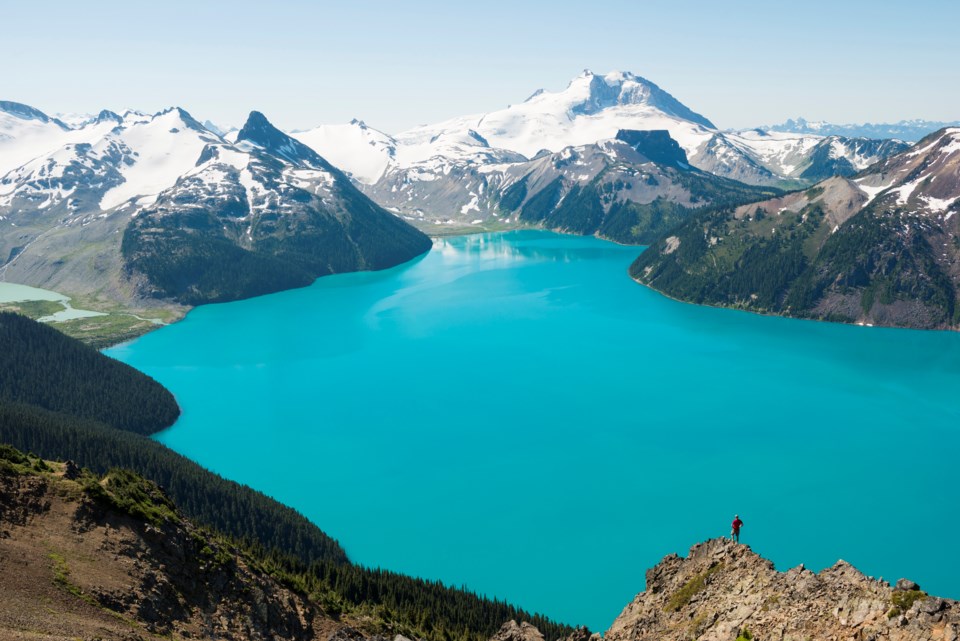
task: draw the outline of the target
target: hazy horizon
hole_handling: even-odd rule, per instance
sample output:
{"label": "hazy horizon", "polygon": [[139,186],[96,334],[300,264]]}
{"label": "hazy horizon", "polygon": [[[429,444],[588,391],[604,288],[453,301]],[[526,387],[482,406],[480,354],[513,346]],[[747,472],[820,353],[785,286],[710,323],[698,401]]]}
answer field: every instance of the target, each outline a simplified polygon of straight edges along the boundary
{"label": "hazy horizon", "polygon": [[861,0],[838,4],[817,0],[798,10],[752,1],[727,3],[722,14],[703,0],[677,7],[658,0],[644,3],[603,0],[585,6],[564,0],[546,9],[493,0],[480,11],[427,0],[402,5],[374,2],[322,7],[292,0],[264,6],[252,2],[208,3],[195,7],[181,0],[143,8],[111,0],[92,7],[53,1],[39,12],[25,6],[7,7],[8,24],[17,26],[0,43],[5,60],[0,99],[22,102],[49,113],[84,113],[131,108],[149,112],[180,105],[195,117],[224,126],[241,126],[250,110],[259,110],[283,129],[303,129],[360,118],[375,128],[391,133],[461,115],[491,111],[522,101],[539,88],[557,92],[586,67],[601,74],[614,70],[631,72],[649,79],[722,129],[774,124],[795,117],[839,123],[892,122],[904,119],[959,120],[960,112],[960,52],[942,26],[960,23],[960,6],[940,0],[920,0],[882,8]]}

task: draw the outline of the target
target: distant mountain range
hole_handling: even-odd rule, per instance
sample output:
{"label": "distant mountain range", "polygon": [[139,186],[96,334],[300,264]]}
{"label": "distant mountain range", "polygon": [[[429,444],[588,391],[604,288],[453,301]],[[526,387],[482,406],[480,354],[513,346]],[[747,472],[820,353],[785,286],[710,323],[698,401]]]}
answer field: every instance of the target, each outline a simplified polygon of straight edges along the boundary
{"label": "distant mountain range", "polygon": [[960,126],[960,120],[952,121],[903,120],[893,123],[834,124],[823,121],[808,121],[803,118],[787,119],[783,124],[763,126],[758,129],[765,131],[810,134],[827,136],[860,137],[878,139],[895,139],[910,142],[914,142],[940,129]]}
{"label": "distant mountain range", "polygon": [[744,206],[714,211],[686,222],[654,244],[638,258],[630,270],[636,279],[673,297],[699,303],[738,307],[758,311],[847,322],[926,328],[960,328],[960,160],[960,128],[947,128],[922,139],[908,150],[887,159],[851,178],[833,177],[807,189]]}
{"label": "distant mountain range", "polygon": [[[543,156],[614,139],[620,130],[664,130],[681,146],[691,166],[716,175],[754,185],[788,187],[805,186],[830,175],[850,175],[907,146],[903,143],[834,136],[783,133],[752,130],[739,132],[719,131],[710,120],[690,109],[654,83],[630,73],[614,72],[602,76],[585,70],[560,92],[537,91],[525,101],[491,113],[470,115],[420,127],[392,136],[357,120],[344,125],[327,125],[291,134],[345,170],[376,201],[421,226],[514,224],[510,211],[498,207],[503,190],[509,188],[512,176],[533,170],[533,163]],[[585,181],[573,166],[563,180],[568,185]]]}
{"label": "distant mountain range", "polygon": [[52,117],[21,103],[0,102],[0,278],[83,296],[90,306],[194,304],[230,300],[307,284],[319,275],[393,266],[429,249],[430,240],[410,225],[434,233],[533,226],[604,237],[627,243],[650,243],[677,224],[713,211],[783,196],[783,190],[804,188],[831,177],[850,177],[909,148],[899,140],[761,130],[723,131],[649,80],[624,71],[598,75],[586,70],[559,92],[539,90],[523,102],[491,113],[463,116],[389,136],[359,120],[285,134],[254,111],[242,129],[227,132],[176,107],[154,114],[131,111]]}

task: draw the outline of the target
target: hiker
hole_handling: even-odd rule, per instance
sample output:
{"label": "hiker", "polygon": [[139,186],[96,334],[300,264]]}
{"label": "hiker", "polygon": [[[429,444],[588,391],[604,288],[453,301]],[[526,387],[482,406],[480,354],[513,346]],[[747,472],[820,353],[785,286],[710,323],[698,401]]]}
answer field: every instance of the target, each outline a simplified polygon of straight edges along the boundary
{"label": "hiker", "polygon": [[731,537],[735,542],[739,543],[740,528],[743,526],[743,522],[740,518],[739,515],[735,515],[734,519],[732,523]]}

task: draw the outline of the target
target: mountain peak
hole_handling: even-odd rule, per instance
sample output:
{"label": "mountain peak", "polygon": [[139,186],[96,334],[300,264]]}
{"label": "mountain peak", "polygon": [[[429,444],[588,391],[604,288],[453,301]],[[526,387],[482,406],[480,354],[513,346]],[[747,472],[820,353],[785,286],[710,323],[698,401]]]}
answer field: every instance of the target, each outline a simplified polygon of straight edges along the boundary
{"label": "mountain peak", "polygon": [[119,115],[112,111],[103,108],[95,118],[94,121],[98,123],[108,121],[113,121],[121,125],[124,119]]}
{"label": "mountain peak", "polygon": [[[717,128],[708,119],[688,108],[653,82],[629,72],[619,71],[612,71],[604,75],[599,75],[587,69],[571,81],[563,92],[551,95],[563,97],[571,103],[569,107],[570,113],[576,115],[593,115],[610,108],[634,105],[647,105],[671,116],[691,121],[711,129]],[[539,96],[546,98],[552,94],[536,94],[527,100],[529,101]]]}
{"label": "mountain peak", "polygon": [[615,138],[628,144],[641,154],[653,162],[664,165],[675,165],[685,169],[690,167],[685,152],[666,130],[619,130]]}
{"label": "mountain peak", "polygon": [[271,154],[296,165],[318,166],[325,169],[329,168],[329,164],[314,151],[302,143],[279,130],[259,111],[251,111],[246,122],[237,135],[236,142],[247,142],[261,148]]}
{"label": "mountain peak", "polygon": [[35,108],[25,104],[11,101],[0,101],[0,110],[23,120],[37,120],[46,123],[51,122],[58,125],[64,129],[70,129],[58,119],[51,118],[41,111]]}

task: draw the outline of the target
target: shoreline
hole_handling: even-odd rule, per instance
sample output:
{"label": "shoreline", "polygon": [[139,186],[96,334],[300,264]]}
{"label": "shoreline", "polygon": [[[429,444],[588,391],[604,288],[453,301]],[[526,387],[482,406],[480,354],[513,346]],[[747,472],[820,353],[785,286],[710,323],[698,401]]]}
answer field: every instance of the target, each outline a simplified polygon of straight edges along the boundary
{"label": "shoreline", "polygon": [[745,313],[766,317],[787,319],[794,321],[805,321],[871,329],[913,331],[934,332],[947,332],[956,333],[960,332],[960,328],[930,328],[908,327],[873,324],[861,322],[846,322],[819,318],[803,317],[786,314],[781,314],[725,305],[706,303],[698,303],[674,297],[651,285],[646,283],[631,275],[628,269],[628,277],[637,284],[669,300],[686,305]]}

